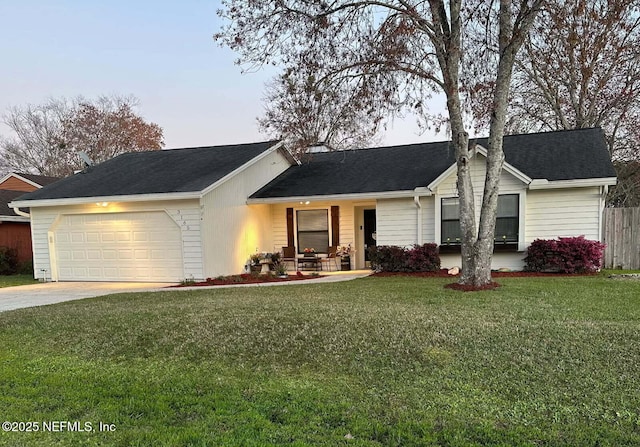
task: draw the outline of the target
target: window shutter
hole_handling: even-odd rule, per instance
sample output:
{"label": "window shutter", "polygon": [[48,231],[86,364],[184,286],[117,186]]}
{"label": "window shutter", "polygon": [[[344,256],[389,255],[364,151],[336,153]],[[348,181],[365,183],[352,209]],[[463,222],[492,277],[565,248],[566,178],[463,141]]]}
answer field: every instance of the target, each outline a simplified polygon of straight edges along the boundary
{"label": "window shutter", "polygon": [[287,245],[292,248],[295,244],[294,239],[294,212],[293,208],[287,208],[286,211],[287,238]]}
{"label": "window shutter", "polygon": [[332,242],[331,246],[340,246],[339,221],[339,206],[331,206],[331,220]]}

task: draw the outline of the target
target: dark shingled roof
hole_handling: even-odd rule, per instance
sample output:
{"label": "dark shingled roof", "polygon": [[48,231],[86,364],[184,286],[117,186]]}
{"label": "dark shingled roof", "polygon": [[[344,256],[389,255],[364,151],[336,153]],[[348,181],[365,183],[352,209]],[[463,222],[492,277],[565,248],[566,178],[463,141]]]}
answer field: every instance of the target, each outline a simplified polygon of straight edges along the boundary
{"label": "dark shingled roof", "polygon": [[37,184],[41,186],[45,186],[53,183],[61,179],[59,177],[55,177],[39,175],[34,174],[22,173],[14,173],[17,175]]}
{"label": "dark shingled roof", "polygon": [[21,196],[18,200],[34,200],[82,197],[97,197],[162,193],[200,192],[276,144],[276,140],[249,144],[139,152],[123,154],[38,190]]}
{"label": "dark shingled roof", "polygon": [[[418,187],[426,187],[455,162],[454,151],[449,142],[438,142],[359,150],[311,154],[309,160],[300,166],[293,166],[254,194],[250,198],[271,198],[413,190]],[[610,161],[604,137],[600,128],[505,136],[504,141],[504,151],[506,161],[532,179],[563,180],[614,177],[616,173]],[[486,147],[487,139],[478,139],[477,143]]]}
{"label": "dark shingled roof", "polygon": [[25,194],[24,191],[0,190],[0,221],[4,217],[8,216],[13,217],[18,217],[14,210],[7,205],[16,198],[20,196]]}

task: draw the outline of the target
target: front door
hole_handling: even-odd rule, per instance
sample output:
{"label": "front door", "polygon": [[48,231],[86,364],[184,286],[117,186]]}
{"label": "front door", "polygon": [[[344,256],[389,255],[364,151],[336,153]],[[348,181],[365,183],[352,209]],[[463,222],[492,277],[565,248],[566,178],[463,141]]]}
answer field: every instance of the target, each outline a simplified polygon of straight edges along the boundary
{"label": "front door", "polygon": [[365,263],[370,261],[369,257],[368,248],[376,245],[375,233],[376,233],[376,209],[364,209],[364,237],[365,259]]}

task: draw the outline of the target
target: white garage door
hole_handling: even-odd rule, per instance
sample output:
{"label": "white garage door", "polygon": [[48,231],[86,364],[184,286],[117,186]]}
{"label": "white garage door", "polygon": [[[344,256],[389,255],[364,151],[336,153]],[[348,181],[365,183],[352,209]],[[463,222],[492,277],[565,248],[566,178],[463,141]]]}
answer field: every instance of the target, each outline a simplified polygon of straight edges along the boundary
{"label": "white garage door", "polygon": [[69,215],[62,216],[54,233],[56,259],[59,281],[177,281],[184,279],[181,232],[176,223],[164,212],[136,212],[124,213]]}

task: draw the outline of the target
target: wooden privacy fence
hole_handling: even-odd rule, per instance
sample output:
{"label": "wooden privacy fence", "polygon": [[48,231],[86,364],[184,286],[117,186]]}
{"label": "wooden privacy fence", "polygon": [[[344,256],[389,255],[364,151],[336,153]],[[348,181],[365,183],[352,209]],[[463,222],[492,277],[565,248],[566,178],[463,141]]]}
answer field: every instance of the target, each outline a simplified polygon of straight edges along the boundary
{"label": "wooden privacy fence", "polygon": [[603,231],[603,242],[607,245],[604,255],[604,268],[640,269],[640,208],[605,208],[604,212]]}

